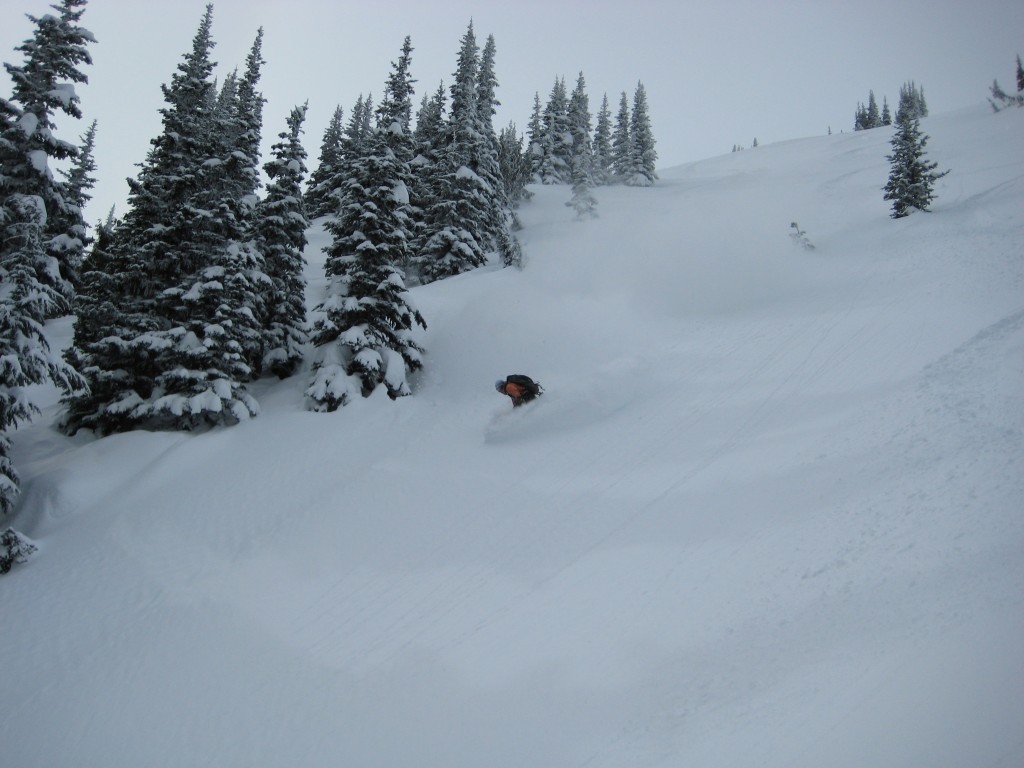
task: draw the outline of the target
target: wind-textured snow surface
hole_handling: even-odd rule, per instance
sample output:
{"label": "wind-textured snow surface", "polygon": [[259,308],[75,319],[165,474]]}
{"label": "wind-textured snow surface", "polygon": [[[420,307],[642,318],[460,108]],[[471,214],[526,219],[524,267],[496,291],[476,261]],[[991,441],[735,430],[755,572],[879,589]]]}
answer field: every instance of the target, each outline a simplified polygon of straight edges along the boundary
{"label": "wind-textured snow surface", "polygon": [[[56,405],[15,437],[15,458],[26,489],[13,525],[40,546],[38,554],[0,580],[0,763],[11,766],[478,768],[745,766],[1018,768],[1024,761],[1024,111],[979,108],[925,119],[929,157],[953,172],[939,182],[933,211],[892,221],[883,194],[891,129],[790,141],[662,171],[654,188],[597,188],[599,219],[576,222],[567,187],[543,187],[522,210],[525,270],[489,268],[412,290],[430,328],[416,336],[428,352],[413,395],[391,403],[383,393],[328,414],[302,410],[310,372],[253,388],[263,413],[248,423],[200,435],[167,433],[65,438],[52,429]],[[514,412],[491,384],[508,373],[527,373],[547,388],[540,401]],[[309,305],[322,299],[323,230],[311,231]],[[67,343],[70,319],[50,326],[55,343]],[[795,220],[816,249],[804,250],[790,235]]]}

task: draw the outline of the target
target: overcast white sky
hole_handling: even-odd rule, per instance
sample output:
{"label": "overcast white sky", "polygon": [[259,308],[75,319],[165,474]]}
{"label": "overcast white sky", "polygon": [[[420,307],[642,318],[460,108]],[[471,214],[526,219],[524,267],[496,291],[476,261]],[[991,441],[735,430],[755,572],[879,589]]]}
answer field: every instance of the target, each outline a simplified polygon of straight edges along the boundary
{"label": "overcast white sky", "polygon": [[[412,38],[417,97],[451,81],[460,40],[471,17],[480,46],[492,32],[497,43],[498,129],[512,120],[525,131],[536,91],[545,103],[556,76],[564,76],[571,90],[582,70],[594,112],[607,92],[614,113],[621,91],[632,95],[639,80],[646,88],[661,169],[728,152],[734,144],[767,143],[851,129],[857,102],[866,102],[869,88],[895,106],[901,83],[912,79],[923,87],[932,114],[984,103],[993,77],[1008,89],[1014,84],[1015,56],[1024,53],[1024,2],[1014,0],[861,0],[854,2],[831,0],[488,0],[391,0],[382,3],[348,0],[215,0],[213,33],[219,74],[242,66],[260,25],[265,31],[262,89],[267,100],[264,127],[265,148],[282,129],[291,106],[310,100],[305,139],[311,170],[316,164],[323,130],[337,104],[347,111],[362,92],[378,96],[406,34]],[[81,22],[96,35],[89,85],[79,88],[85,120],[61,127],[60,137],[76,143],[92,118],[99,120],[97,144],[98,181],[86,220],[102,219],[112,204],[123,214],[127,184],[160,129],[161,83],[167,83],[190,44],[207,3],[203,0],[91,0]],[[33,33],[25,13],[39,16],[49,11],[47,0],[0,0],[0,56],[4,62],[22,63],[13,48]],[[4,75],[4,95],[11,93]]]}

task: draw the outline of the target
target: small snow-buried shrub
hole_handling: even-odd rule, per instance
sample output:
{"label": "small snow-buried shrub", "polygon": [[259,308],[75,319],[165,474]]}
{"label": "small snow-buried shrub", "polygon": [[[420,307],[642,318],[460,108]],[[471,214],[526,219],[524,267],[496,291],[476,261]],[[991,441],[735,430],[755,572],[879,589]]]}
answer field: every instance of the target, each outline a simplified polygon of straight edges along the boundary
{"label": "small snow-buried shrub", "polygon": [[0,574],[5,574],[10,571],[14,564],[26,562],[29,556],[36,551],[37,547],[26,538],[9,527],[0,536]]}
{"label": "small snow-buried shrub", "polygon": [[806,250],[814,250],[815,246],[808,239],[805,231],[800,229],[798,224],[795,221],[791,223],[790,227],[792,231],[790,235],[798,244]]}

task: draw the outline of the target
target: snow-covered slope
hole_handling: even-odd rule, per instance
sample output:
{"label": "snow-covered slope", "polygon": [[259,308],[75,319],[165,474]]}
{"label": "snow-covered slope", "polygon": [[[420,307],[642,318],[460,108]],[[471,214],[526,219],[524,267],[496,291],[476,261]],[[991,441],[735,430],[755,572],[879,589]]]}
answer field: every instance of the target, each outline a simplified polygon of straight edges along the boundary
{"label": "snow-covered slope", "polygon": [[[430,327],[421,337],[429,355],[414,396],[392,403],[382,394],[328,415],[303,411],[305,376],[255,387],[264,414],[250,423],[211,433],[62,437],[50,427],[56,408],[17,435],[14,451],[26,488],[15,525],[39,544],[37,557],[0,580],[0,763],[13,766],[353,766],[451,768],[543,766],[851,766],[1024,766],[1024,557],[1024,110],[993,114],[983,106],[924,120],[930,157],[953,171],[940,182],[934,212],[891,221],[881,190],[887,175],[888,129],[769,145],[663,172],[654,189],[599,188],[599,220],[574,222],[566,188],[540,188],[523,210],[524,271],[489,268],[412,291]],[[536,405],[513,412],[491,382],[513,371],[535,376],[548,391]],[[312,232],[310,303],[322,287],[322,231]],[[789,235],[794,220],[817,248],[803,251]],[[70,322],[50,329],[66,341]]]}

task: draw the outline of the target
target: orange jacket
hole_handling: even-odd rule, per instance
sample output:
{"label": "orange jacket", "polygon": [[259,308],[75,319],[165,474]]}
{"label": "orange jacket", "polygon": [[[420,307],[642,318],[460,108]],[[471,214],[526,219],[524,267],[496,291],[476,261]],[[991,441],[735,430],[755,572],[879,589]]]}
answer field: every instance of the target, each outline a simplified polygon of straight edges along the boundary
{"label": "orange jacket", "polygon": [[503,388],[503,392],[511,398],[515,402],[520,401],[527,392],[527,388],[511,382],[506,382]]}

